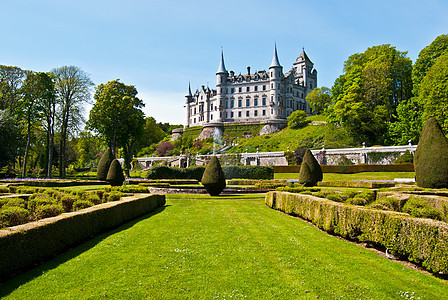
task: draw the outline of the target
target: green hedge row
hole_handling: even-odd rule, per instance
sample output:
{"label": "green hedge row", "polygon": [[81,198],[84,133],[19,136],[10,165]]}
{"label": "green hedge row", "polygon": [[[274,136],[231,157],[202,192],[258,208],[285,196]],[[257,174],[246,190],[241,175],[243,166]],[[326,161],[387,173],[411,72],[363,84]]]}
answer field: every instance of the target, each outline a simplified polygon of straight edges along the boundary
{"label": "green hedge row", "polygon": [[0,230],[0,278],[5,278],[18,271],[49,258],[75,244],[87,238],[91,237],[111,228],[115,227],[135,218],[150,212],[157,208],[165,205],[165,195],[139,195],[139,196],[123,198],[122,201],[105,203],[76,212],[67,213],[51,218],[13,227],[6,230]]}
{"label": "green hedge row", "polygon": [[406,214],[394,212],[370,209],[357,206],[347,205],[307,195],[278,192],[268,192],[265,201],[269,207],[303,218],[310,221],[321,229],[344,237],[381,245],[387,248],[395,255],[406,258],[410,261],[420,264],[426,269],[433,272],[448,274],[448,225],[444,222],[418,218],[413,218]]}
{"label": "green hedge row", "polygon": [[318,182],[318,186],[333,187],[340,187],[361,188],[372,188],[376,189],[381,188],[394,187],[395,185],[394,183],[380,182],[358,181],[334,181],[330,182]]}
{"label": "green hedge row", "polygon": [[[335,165],[321,165],[322,171],[324,173],[340,173],[345,174],[365,172],[414,172],[414,165],[411,163],[406,163],[402,164],[376,165],[371,164],[349,165],[341,165],[343,166]],[[274,166],[274,173],[300,173],[300,166],[296,165],[292,165],[290,166]]]}
{"label": "green hedge row", "polygon": [[[203,173],[204,173],[205,167],[201,166],[185,168],[180,168],[164,166],[155,166],[150,169],[146,177],[148,179],[196,179],[197,181],[201,181]],[[222,168],[227,179],[239,178],[250,179],[272,179],[274,176],[273,168],[268,166],[223,166]]]}

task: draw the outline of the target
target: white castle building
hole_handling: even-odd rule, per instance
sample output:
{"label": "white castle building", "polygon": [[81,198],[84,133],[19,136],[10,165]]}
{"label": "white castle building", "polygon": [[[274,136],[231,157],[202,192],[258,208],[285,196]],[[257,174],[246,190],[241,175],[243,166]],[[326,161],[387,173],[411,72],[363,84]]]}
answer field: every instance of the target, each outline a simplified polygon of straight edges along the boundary
{"label": "white castle building", "polygon": [[232,71],[228,72],[225,66],[223,52],[221,52],[221,58],[218,70],[216,74],[216,90],[203,86],[192,95],[190,85],[186,100],[185,108],[186,116],[185,127],[198,126],[211,127],[226,123],[254,123],[287,124],[286,118],[294,111],[302,110],[309,114],[312,113],[305,99],[306,95],[317,86],[317,72],[304,50],[301,53],[294,63],[292,68],[287,73],[283,73],[283,68],[280,63],[275,45],[272,61],[269,67],[269,71],[259,71],[252,74],[249,66],[245,75],[237,75]]}

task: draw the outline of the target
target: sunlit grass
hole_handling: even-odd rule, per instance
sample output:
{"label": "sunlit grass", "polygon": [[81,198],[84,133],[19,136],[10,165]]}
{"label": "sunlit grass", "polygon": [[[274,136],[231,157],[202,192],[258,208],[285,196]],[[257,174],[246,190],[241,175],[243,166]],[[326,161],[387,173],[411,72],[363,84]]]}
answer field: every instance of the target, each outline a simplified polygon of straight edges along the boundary
{"label": "sunlit grass", "polygon": [[298,219],[268,208],[264,204],[263,195],[243,195],[211,197],[204,195],[167,195],[167,206],[157,212],[125,225],[110,233],[102,235],[11,281],[0,287],[0,296],[9,299],[78,299],[96,298],[129,299],[285,299],[308,298],[330,299],[335,298],[362,299],[386,299],[408,297],[427,299],[443,299],[448,293],[448,285],[444,281],[408,268],[379,256],[371,251],[329,235]]}

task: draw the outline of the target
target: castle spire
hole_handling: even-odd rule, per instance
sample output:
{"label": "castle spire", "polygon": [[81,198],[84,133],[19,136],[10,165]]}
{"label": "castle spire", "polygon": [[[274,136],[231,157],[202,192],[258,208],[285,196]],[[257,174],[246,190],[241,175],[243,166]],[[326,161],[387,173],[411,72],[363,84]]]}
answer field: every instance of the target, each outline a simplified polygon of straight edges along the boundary
{"label": "castle spire", "polygon": [[220,64],[218,69],[217,74],[220,73],[227,73],[227,71],[225,67],[223,54],[223,50],[221,48],[221,57]]}
{"label": "castle spire", "polygon": [[190,85],[190,81],[189,83],[188,94],[187,95],[188,97],[192,97],[191,86]]}
{"label": "castle spire", "polygon": [[281,65],[280,65],[277,53],[276,42],[275,44],[273,58],[271,63],[270,68],[273,67],[281,67]]}

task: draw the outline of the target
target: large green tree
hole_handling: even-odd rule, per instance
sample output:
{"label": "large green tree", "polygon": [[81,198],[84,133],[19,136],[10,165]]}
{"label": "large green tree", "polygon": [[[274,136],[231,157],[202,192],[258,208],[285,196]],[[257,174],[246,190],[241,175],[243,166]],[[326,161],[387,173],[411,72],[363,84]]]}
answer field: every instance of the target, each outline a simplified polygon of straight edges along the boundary
{"label": "large green tree", "polygon": [[135,150],[135,146],[143,134],[143,130],[145,123],[144,114],[142,110],[144,104],[137,96],[137,91],[135,87],[131,85],[126,85],[118,80],[114,80],[98,86],[94,95],[95,103],[90,113],[88,123],[87,121],[88,128],[97,132],[105,139],[110,148],[114,151],[119,147],[123,148],[126,175],[129,176],[129,172],[131,168],[131,160]]}
{"label": "large green tree", "polygon": [[306,100],[309,104],[310,108],[312,109],[313,113],[320,114],[324,113],[326,109],[330,106],[331,102],[332,102],[331,91],[328,87],[322,86],[324,87],[319,88],[319,87],[314,88],[306,97]]}
{"label": "large green tree", "polygon": [[26,72],[18,67],[0,65],[0,109],[8,109],[12,112],[15,112],[19,105],[19,101],[21,97],[21,89],[23,81],[26,77]]}
{"label": "large green tree", "polygon": [[388,124],[395,121],[396,110],[399,103],[411,98],[412,84],[411,78],[412,64],[410,59],[406,57],[407,52],[398,51],[392,45],[381,45],[368,48],[365,52],[352,55],[345,62],[343,74],[337,78],[332,89],[333,104],[328,108],[327,121],[332,124],[344,127],[351,136],[360,143],[364,141],[369,145],[377,143],[383,144],[388,142]]}
{"label": "large green tree", "polygon": [[59,178],[66,178],[67,153],[66,155],[67,146],[68,130],[69,128],[76,129],[83,122],[82,113],[83,105],[90,100],[91,94],[91,88],[93,85],[89,75],[76,66],[65,66],[52,70],[55,78],[55,86],[56,94],[59,100],[59,108],[60,130],[61,140],[60,138]]}

